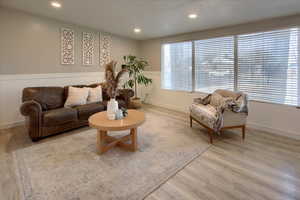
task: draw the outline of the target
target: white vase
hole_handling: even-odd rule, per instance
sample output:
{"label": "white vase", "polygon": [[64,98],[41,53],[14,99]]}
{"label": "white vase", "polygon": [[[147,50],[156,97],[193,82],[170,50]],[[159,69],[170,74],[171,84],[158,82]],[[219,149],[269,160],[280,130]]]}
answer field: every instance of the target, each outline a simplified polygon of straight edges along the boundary
{"label": "white vase", "polygon": [[107,105],[107,116],[109,120],[114,120],[115,118],[116,112],[117,112],[119,108],[118,107],[118,102],[113,98],[111,98]]}

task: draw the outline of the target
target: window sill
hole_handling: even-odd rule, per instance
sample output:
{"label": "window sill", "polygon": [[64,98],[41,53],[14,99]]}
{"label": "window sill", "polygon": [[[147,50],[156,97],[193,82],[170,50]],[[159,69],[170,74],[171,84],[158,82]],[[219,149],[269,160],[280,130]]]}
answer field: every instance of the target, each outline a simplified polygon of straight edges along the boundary
{"label": "window sill", "polygon": [[300,109],[300,106],[296,106],[292,105],[284,104],[277,103],[264,101],[258,100],[250,100],[248,101],[254,102],[267,104],[271,104],[279,106],[291,107],[292,108]]}
{"label": "window sill", "polygon": [[[271,104],[279,106],[291,107],[292,108],[300,109],[300,106],[289,105],[287,104],[283,104],[271,102],[259,100],[249,100],[249,102],[254,102],[267,104]],[[192,91],[178,90],[166,89],[160,88],[163,90],[164,90],[172,92],[188,93],[191,94],[198,94],[202,96],[205,96],[209,94],[209,93],[202,92],[198,91]]]}

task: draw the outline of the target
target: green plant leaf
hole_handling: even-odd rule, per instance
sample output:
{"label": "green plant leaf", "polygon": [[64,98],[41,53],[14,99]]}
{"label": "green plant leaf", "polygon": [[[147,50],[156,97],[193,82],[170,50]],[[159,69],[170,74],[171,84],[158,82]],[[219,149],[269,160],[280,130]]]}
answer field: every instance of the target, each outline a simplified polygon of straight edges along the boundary
{"label": "green plant leaf", "polygon": [[123,56],[124,64],[122,65],[122,69],[124,66],[128,72],[130,80],[129,80],[122,86],[124,87],[128,87],[133,88],[135,84],[135,83],[144,85],[146,86],[152,83],[152,79],[148,78],[144,76],[143,72],[146,66],[148,66],[148,62],[145,60],[132,55],[126,55],[128,56]]}

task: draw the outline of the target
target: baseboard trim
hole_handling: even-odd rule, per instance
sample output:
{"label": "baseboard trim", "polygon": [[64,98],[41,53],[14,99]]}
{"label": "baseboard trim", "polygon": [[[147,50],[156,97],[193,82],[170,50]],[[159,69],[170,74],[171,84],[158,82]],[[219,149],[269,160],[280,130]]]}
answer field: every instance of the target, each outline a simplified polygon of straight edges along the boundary
{"label": "baseboard trim", "polygon": [[148,104],[160,107],[166,108],[172,110],[181,112],[186,113],[188,113],[188,109],[182,109],[181,107],[172,105],[170,104],[153,103],[151,101],[146,103],[148,103]]}
{"label": "baseboard trim", "polygon": [[247,127],[249,127],[249,128],[261,131],[263,131],[274,134],[287,137],[295,139],[300,140],[300,135],[295,132],[284,130],[272,128],[265,126],[260,125],[256,123],[248,122],[247,123]]}
{"label": "baseboard trim", "polygon": [[20,126],[25,124],[25,121],[23,120],[15,122],[13,122],[4,124],[0,124],[0,130],[3,129],[14,128],[12,127]]}

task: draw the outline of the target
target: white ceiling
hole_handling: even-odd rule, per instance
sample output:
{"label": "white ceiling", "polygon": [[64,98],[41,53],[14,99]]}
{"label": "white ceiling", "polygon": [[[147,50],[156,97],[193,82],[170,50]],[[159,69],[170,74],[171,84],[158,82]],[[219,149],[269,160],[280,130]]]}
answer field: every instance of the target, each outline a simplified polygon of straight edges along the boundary
{"label": "white ceiling", "polygon": [[[300,13],[300,0],[56,0],[62,3],[62,9],[55,9],[51,7],[49,0],[0,0],[0,5],[14,8],[26,11],[32,13],[57,19],[101,30],[136,39],[146,39],[202,30],[249,22],[263,19],[290,15]],[[190,13],[197,13],[199,18],[192,20],[186,17]],[[133,34],[134,27],[139,27],[143,31],[139,34]]]}

